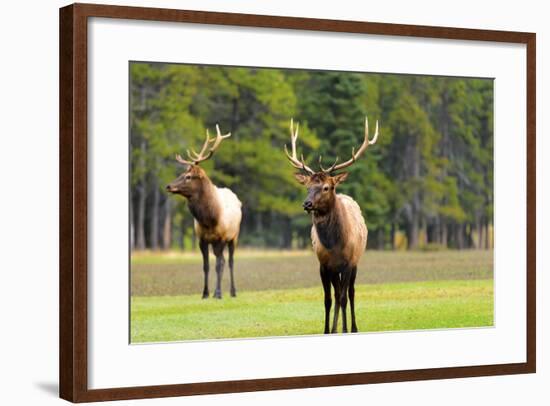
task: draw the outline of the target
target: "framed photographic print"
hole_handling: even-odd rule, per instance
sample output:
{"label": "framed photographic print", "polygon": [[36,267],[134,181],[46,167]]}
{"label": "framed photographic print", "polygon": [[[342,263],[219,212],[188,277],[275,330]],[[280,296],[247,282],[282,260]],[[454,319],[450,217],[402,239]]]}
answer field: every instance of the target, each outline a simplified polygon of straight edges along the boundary
{"label": "framed photographic print", "polygon": [[525,33],[85,4],[75,4],[60,9],[60,397],[75,402],[96,401],[466,377],[535,372],[535,33]]}

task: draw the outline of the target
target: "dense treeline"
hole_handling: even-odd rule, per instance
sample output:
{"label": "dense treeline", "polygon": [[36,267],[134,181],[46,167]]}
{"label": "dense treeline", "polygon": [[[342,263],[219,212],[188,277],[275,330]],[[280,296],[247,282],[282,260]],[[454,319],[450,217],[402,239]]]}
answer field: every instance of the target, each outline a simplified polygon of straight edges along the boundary
{"label": "dense treeline", "polygon": [[164,64],[131,63],[130,87],[131,191],[130,208],[132,248],[141,249],[189,248],[194,242],[192,219],[182,198],[169,196],[163,187],[183,170],[173,156],[202,145],[207,127],[212,130],[217,122],[223,131],[233,133],[212,159],[202,164],[215,184],[230,187],[244,203],[240,245],[288,248],[308,246],[311,220],[300,208],[306,191],[297,182],[283,152],[283,145],[289,142],[289,121],[291,117],[300,122],[299,148],[314,169],[320,154],[326,164],[337,156],[347,160],[353,147],[361,144],[365,114],[370,118],[372,129],[376,120],[380,121],[380,136],[377,143],[350,169],[350,175],[338,191],[351,195],[362,207],[369,229],[369,248],[421,247],[488,248],[492,245],[493,187],[493,82],[489,80],[423,76],[195,66]]}

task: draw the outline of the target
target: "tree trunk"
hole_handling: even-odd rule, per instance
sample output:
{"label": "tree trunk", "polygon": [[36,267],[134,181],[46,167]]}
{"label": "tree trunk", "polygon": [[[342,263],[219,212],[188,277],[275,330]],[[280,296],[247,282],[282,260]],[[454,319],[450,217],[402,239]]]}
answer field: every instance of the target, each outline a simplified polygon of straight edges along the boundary
{"label": "tree trunk", "polygon": [[301,241],[300,246],[301,249],[306,249],[310,243],[310,236],[306,234],[305,236],[304,234],[300,240]]}
{"label": "tree trunk", "polygon": [[448,247],[448,226],[446,222],[447,221],[442,220],[441,223],[441,239],[440,241],[443,246]]}
{"label": "tree trunk", "polygon": [[390,235],[392,251],[396,249],[395,235],[396,231],[396,226],[394,222],[392,222],[391,226]]}
{"label": "tree trunk", "polygon": [[462,250],[464,247],[464,235],[463,228],[462,224],[456,224],[455,229],[455,236],[457,247],[458,249]]}
{"label": "tree trunk", "polygon": [[195,251],[197,246],[197,237],[194,225],[194,223],[193,222],[192,229],[192,250]]}
{"label": "tree trunk", "polygon": [[420,246],[425,246],[427,242],[427,224],[425,219],[424,216],[423,217],[420,221],[420,226],[418,242]]}
{"label": "tree trunk", "polygon": [[130,231],[130,246],[132,251],[135,250],[135,229],[134,220],[133,203],[132,194],[130,191],[129,211]]}
{"label": "tree trunk", "polygon": [[490,247],[489,246],[489,221],[485,220],[485,248],[487,251]]}
{"label": "tree trunk", "polygon": [[157,178],[153,179],[153,198],[151,215],[150,224],[150,242],[152,250],[158,250],[159,246],[159,223],[160,195]]}
{"label": "tree trunk", "polygon": [[471,248],[475,248],[474,243],[473,237],[474,233],[474,228],[472,224],[468,224],[464,226],[464,231],[466,238],[466,248],[471,249]]}
{"label": "tree trunk", "polygon": [[385,241],[385,231],[382,227],[377,230],[377,247],[375,247],[379,250],[383,250],[384,249]]}
{"label": "tree trunk", "polygon": [[262,213],[257,211],[256,216],[256,222],[255,226],[256,230],[255,231],[258,237],[258,241],[261,241],[262,246],[266,245],[265,244],[265,237],[263,231],[263,224]]}
{"label": "tree trunk", "polygon": [[418,234],[419,232],[418,217],[413,209],[413,215],[411,220],[407,228],[407,238],[408,248],[411,249],[416,249],[418,246]]}
{"label": "tree trunk", "polygon": [[146,248],[145,235],[145,209],[146,193],[146,189],[145,180],[142,180],[141,184],[138,188],[138,200],[137,237],[136,245],[138,250],[143,250]]}
{"label": "tree trunk", "polygon": [[292,247],[292,233],[291,220],[289,217],[285,216],[282,222],[283,222],[283,231],[282,236],[283,234],[282,243],[282,248],[287,249],[293,248]]}
{"label": "tree trunk", "polygon": [[[141,181],[138,187],[138,207],[137,230],[137,239],[136,244],[138,250],[144,250],[146,246],[145,237],[145,214],[146,192],[146,181],[144,176]],[[141,148],[142,156],[139,161],[139,165],[143,168],[145,164],[143,156],[144,156],[146,147],[145,140],[142,140],[140,148]]]}
{"label": "tree trunk", "polygon": [[182,219],[179,229],[180,233],[179,234],[179,246],[182,251],[186,250],[185,249],[185,224],[184,219]]}
{"label": "tree trunk", "polygon": [[436,217],[434,222],[432,232],[431,239],[430,241],[434,243],[441,244],[441,223],[440,225],[441,220],[440,217]]}
{"label": "tree trunk", "polygon": [[476,216],[476,224],[477,236],[477,240],[476,249],[482,249],[483,247],[483,229],[482,225],[481,216]]}
{"label": "tree trunk", "polygon": [[[411,206],[411,217],[408,229],[408,249],[417,249],[419,241],[420,216],[421,212],[420,191],[416,190],[412,199]],[[412,176],[415,183],[420,179],[421,162],[418,137],[416,136],[412,139],[414,143],[412,147]]]}
{"label": "tree trunk", "polygon": [[166,198],[164,206],[164,212],[163,231],[162,246],[165,251],[171,248],[172,234],[172,201],[170,198]]}

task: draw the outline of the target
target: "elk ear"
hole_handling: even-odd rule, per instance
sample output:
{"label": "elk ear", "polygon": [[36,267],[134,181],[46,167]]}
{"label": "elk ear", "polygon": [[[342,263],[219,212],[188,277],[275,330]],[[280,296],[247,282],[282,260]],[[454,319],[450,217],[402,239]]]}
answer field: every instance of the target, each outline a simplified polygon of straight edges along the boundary
{"label": "elk ear", "polygon": [[309,181],[309,177],[308,175],[304,175],[300,173],[295,173],[294,176],[295,178],[300,184],[305,185]]}
{"label": "elk ear", "polygon": [[346,180],[347,176],[348,176],[348,172],[346,172],[333,176],[333,178],[335,186]]}

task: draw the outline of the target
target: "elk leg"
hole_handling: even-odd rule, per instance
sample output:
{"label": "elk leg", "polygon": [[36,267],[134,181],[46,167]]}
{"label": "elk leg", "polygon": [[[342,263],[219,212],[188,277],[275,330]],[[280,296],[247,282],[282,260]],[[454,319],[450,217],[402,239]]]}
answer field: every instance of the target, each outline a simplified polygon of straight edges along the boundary
{"label": "elk leg", "polygon": [[213,243],[213,250],[216,257],[216,272],[217,276],[216,283],[216,288],[213,297],[220,299],[222,298],[221,283],[224,268],[225,260],[223,253],[225,245],[225,242],[218,241],[218,242]]}
{"label": "elk leg", "polygon": [[337,331],[338,320],[340,308],[341,301],[340,300],[340,291],[341,293],[340,284],[340,276],[337,272],[333,272],[331,276],[331,281],[334,288],[335,307],[333,319],[333,323],[331,333],[336,333]]}
{"label": "elk leg", "polygon": [[329,334],[329,327],[330,311],[332,306],[331,289],[331,281],[330,274],[322,265],[320,268],[320,274],[324,291],[325,320],[324,334]]}
{"label": "elk leg", "polygon": [[340,299],[340,303],[342,311],[342,321],[343,325],[342,332],[346,333],[348,332],[347,327],[347,316],[346,312],[348,297],[348,290],[350,283],[351,269],[347,267],[341,272],[341,284]]}
{"label": "elk leg", "polygon": [[236,297],[236,290],[234,282],[234,256],[235,244],[234,240],[228,242],[228,253],[229,259],[228,261],[230,273],[230,293],[232,297]]}
{"label": "elk leg", "polygon": [[204,283],[204,287],[203,291],[202,298],[208,298],[209,294],[208,282],[209,270],[209,255],[208,244],[205,240],[201,239],[199,242],[199,246],[202,254],[203,260]]}
{"label": "elk leg", "polygon": [[357,272],[357,268],[358,267],[354,266],[351,271],[351,274],[349,284],[349,291],[348,289],[350,305],[351,319],[352,326],[351,327],[351,332],[354,333],[358,331],[356,323],[355,311],[354,304],[355,288],[354,286]]}

